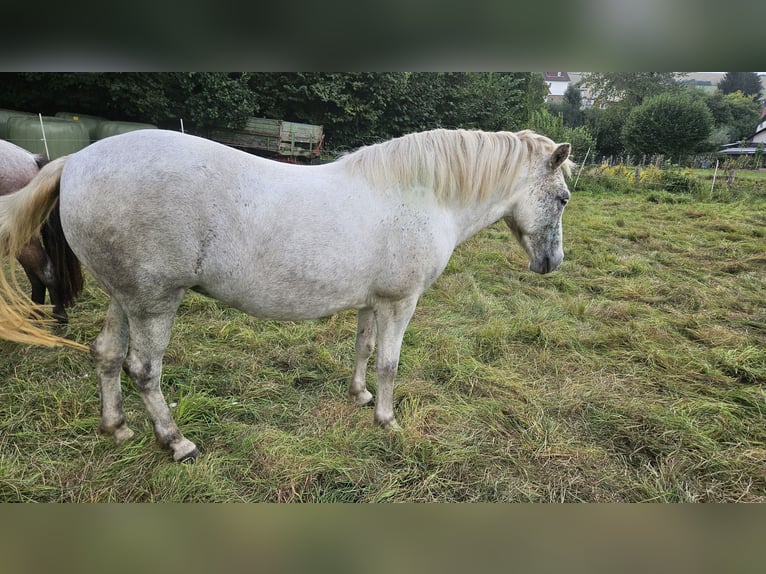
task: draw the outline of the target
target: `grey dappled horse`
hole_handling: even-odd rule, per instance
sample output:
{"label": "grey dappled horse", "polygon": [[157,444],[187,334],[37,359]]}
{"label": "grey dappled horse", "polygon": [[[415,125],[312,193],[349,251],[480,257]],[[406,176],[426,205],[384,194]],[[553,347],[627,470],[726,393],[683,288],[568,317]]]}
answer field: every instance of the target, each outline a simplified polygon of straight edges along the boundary
{"label": "grey dappled horse", "polygon": [[[373,419],[384,428],[396,429],[392,396],[403,336],[419,297],[444,270],[455,247],[491,223],[504,219],[526,252],[533,272],[547,273],[557,268],[563,259],[561,219],[570,195],[561,169],[568,172],[570,147],[529,131],[513,133],[439,129],[410,135],[359,149],[332,163],[316,166],[298,166],[267,160],[197,137],[159,130],[136,131],[102,140],[70,156],[49,163],[24,190],[0,200],[0,253],[9,254],[59,204],[62,230],[74,253],[112,297],[103,328],[92,347],[101,390],[101,429],[120,442],[133,436],[122,411],[120,371],[123,367],[141,394],[160,445],[171,449],[175,461],[196,457],[198,448],[179,431],[160,390],[161,363],[178,307],[187,289],[203,293],[257,317],[286,320],[314,319],[348,309],[358,309],[355,365],[349,388],[350,400],[361,406],[373,399],[364,382],[367,362],[377,341],[376,363],[378,390]],[[7,339],[43,344],[75,344],[52,336],[31,325],[0,332]],[[3,281],[7,304],[0,314],[24,315]]]}

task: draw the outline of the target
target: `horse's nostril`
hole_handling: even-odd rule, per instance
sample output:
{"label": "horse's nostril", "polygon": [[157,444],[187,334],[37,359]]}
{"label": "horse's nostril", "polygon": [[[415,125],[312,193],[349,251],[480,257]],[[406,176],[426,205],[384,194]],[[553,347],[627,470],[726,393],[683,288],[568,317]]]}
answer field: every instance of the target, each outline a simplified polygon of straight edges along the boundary
{"label": "horse's nostril", "polygon": [[546,256],[545,256],[543,260],[543,273],[549,273],[551,270],[551,264],[550,257]]}

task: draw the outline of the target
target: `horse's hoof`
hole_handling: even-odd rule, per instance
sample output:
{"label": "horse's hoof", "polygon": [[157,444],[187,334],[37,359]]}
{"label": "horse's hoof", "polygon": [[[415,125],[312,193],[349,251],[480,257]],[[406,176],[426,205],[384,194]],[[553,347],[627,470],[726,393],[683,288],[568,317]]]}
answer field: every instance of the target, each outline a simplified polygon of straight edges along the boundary
{"label": "horse's hoof", "polygon": [[134,431],[131,429],[123,422],[118,426],[99,424],[98,428],[98,432],[103,435],[111,436],[118,446],[132,439],[135,435]]}
{"label": "horse's hoof", "polygon": [[194,443],[186,439],[183,439],[180,444],[171,447],[173,451],[173,460],[176,462],[193,463],[195,458],[199,455],[199,450]]}
{"label": "horse's hoof", "polygon": [[386,421],[380,421],[376,419],[376,423],[386,431],[396,433],[402,430],[398,423],[396,421],[393,417]]}
{"label": "horse's hoof", "polygon": [[199,451],[196,447],[194,450],[183,457],[175,461],[183,464],[194,464],[199,454]]}
{"label": "horse's hoof", "polygon": [[361,407],[367,405],[372,401],[373,397],[372,393],[365,389],[364,391],[360,393],[355,395],[351,393],[349,396],[352,402],[356,405]]}
{"label": "horse's hoof", "polygon": [[392,419],[388,424],[383,426],[383,427],[386,431],[394,433],[398,433],[402,431],[402,429],[396,421]]}
{"label": "horse's hoof", "polygon": [[125,443],[132,439],[135,435],[134,431],[127,426],[123,425],[115,430],[113,434],[114,439],[116,444],[120,445]]}

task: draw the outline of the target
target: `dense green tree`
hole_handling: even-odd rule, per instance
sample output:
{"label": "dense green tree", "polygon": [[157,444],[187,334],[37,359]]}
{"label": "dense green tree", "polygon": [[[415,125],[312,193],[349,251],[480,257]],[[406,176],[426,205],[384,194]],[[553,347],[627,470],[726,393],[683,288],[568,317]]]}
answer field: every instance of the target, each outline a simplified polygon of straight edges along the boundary
{"label": "dense green tree", "polygon": [[586,110],[584,114],[584,124],[588,129],[595,139],[595,155],[600,157],[609,156],[620,156],[624,151],[624,146],[622,140],[622,129],[630,110],[620,107],[611,107],[604,109],[593,107]]}
{"label": "dense green tree", "polygon": [[61,111],[98,115],[118,120],[139,121],[161,124],[183,118],[189,126],[201,128],[211,124],[236,125],[253,114],[256,108],[248,83],[248,75],[239,73],[168,73],[122,72],[118,73],[16,73],[3,75],[3,89],[0,93],[0,107],[51,114]]}
{"label": "dense green tree", "polygon": [[332,148],[352,147],[412,132],[439,127],[458,128],[504,129],[517,130],[527,125],[531,108],[542,106],[542,78],[536,83],[536,74],[526,73],[418,73],[260,73],[251,75],[250,84],[261,112],[264,116],[324,125],[327,145]]}
{"label": "dense green tree", "polygon": [[323,125],[327,136],[329,146],[341,147],[369,142],[376,137],[388,107],[401,97],[406,86],[406,75],[399,73],[330,73],[311,72],[307,73],[257,73],[251,75],[250,84],[262,116]]}
{"label": "dense green tree", "polygon": [[564,93],[562,102],[548,104],[549,111],[554,115],[561,115],[565,125],[571,127],[577,127],[583,125],[584,121],[584,113],[582,107],[582,95],[580,89],[579,84],[570,83]]}
{"label": "dense green tree", "polygon": [[[475,128],[493,131],[502,130],[519,130],[528,123],[531,111],[543,105],[542,90],[535,86],[534,79],[528,73],[490,73],[464,73],[455,75],[459,78],[459,87],[451,93],[441,95],[444,103],[452,102],[452,109],[444,117],[444,126],[449,127]],[[539,99],[535,99],[535,93],[539,94]]]}
{"label": "dense green tree", "polygon": [[212,125],[236,127],[252,115],[324,125],[327,147],[334,149],[349,148],[415,131],[437,127],[517,130],[527,126],[532,112],[542,106],[544,85],[539,74],[482,72],[430,73],[393,72],[389,73],[161,73],[126,72],[122,73],[16,73],[3,75],[0,93],[0,107],[51,114],[61,111],[103,116],[111,119],[149,122],[177,129],[179,117],[190,131],[203,134]]}
{"label": "dense green tree", "polygon": [[583,85],[590,89],[596,101],[629,107],[640,105],[644,100],[657,94],[680,90],[682,86],[677,82],[684,75],[673,72],[601,72],[584,74]]}
{"label": "dense green tree", "polygon": [[622,139],[628,151],[635,154],[663,154],[675,158],[700,150],[710,135],[713,124],[713,116],[707,106],[701,101],[686,94],[663,93],[648,99],[642,104],[631,111],[626,120],[622,130]]}
{"label": "dense green tree", "polygon": [[249,75],[244,73],[196,73],[176,73],[167,93],[172,102],[169,115],[170,119],[181,118],[190,120],[194,126],[205,127],[211,125],[221,125],[229,127],[241,125],[244,120],[257,112],[257,106],[249,86]]}
{"label": "dense green tree", "polygon": [[753,72],[727,72],[718,85],[718,89],[724,94],[730,94],[739,91],[746,96],[751,95],[759,98],[762,89],[762,85],[757,73]]}
{"label": "dense green tree", "polygon": [[544,108],[533,113],[532,115],[530,127],[536,131],[545,135],[557,142],[568,142],[572,144],[572,159],[575,161],[584,161],[587,153],[591,158],[595,152],[596,142],[588,129],[584,126],[572,127],[566,126],[561,115],[554,115]]}
{"label": "dense green tree", "polygon": [[741,140],[751,136],[754,132],[759,120],[762,106],[756,101],[754,96],[746,96],[740,91],[725,94],[719,90],[708,96],[704,100],[713,115],[716,138],[714,143],[719,144],[727,143]]}

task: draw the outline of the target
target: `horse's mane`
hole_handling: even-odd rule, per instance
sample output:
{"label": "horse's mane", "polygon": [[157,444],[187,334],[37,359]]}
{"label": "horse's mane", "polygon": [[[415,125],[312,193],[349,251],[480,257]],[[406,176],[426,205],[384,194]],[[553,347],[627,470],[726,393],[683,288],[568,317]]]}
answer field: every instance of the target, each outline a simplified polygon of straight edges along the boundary
{"label": "horse's mane", "polygon": [[[441,202],[482,200],[500,185],[510,185],[517,175],[519,167],[533,155],[552,153],[557,144],[548,138],[529,130],[517,132],[492,132],[459,129],[455,130],[437,129],[412,134],[364,147],[350,153],[339,160],[354,173],[362,175],[382,190],[414,188],[418,187],[433,189],[436,196]],[[568,176],[572,162],[566,161],[563,167]]]}

